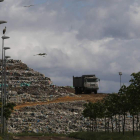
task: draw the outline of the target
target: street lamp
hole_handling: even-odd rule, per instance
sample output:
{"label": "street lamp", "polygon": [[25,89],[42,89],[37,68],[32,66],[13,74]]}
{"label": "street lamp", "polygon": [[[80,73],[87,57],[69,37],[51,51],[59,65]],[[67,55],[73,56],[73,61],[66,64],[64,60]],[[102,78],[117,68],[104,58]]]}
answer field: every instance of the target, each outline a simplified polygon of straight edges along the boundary
{"label": "street lamp", "polygon": [[7,36],[2,36],[3,41],[5,39],[11,38]]}
{"label": "street lamp", "polygon": [[[2,81],[2,87],[1,98],[2,102],[1,109],[1,119],[2,129],[2,133],[6,132],[5,131],[5,119],[3,115],[3,110],[4,112],[3,108],[4,110],[3,106],[4,108],[5,98],[5,93],[4,95],[5,91],[3,91],[4,89],[4,85],[3,87],[4,83],[3,81],[4,79],[4,67],[3,69],[4,65],[3,57],[4,45],[4,39],[7,39],[11,37],[6,36],[2,36],[2,73],[1,77]],[[4,51],[4,53],[5,53],[5,52]],[[4,59],[5,59],[5,58],[4,57]],[[4,97],[4,98],[3,99],[3,97]]]}
{"label": "street lamp", "polygon": [[10,56],[5,56],[6,59],[11,58]]}
{"label": "street lamp", "polygon": [[7,23],[7,21],[4,21],[0,20],[0,24]]}
{"label": "street lamp", "polygon": [[[2,65],[1,63],[2,67],[2,73],[1,77],[2,83],[1,81],[2,85],[1,83],[1,90],[2,88],[1,93],[1,103],[2,101],[1,108],[1,123],[3,126],[4,122],[3,111],[3,84],[2,86],[3,82],[3,48],[4,44],[4,40],[3,38],[2,47]],[[7,21],[4,21],[0,20],[0,24],[7,23]],[[4,131],[3,127],[2,125],[1,127],[1,133],[5,132]],[[0,0],[0,2],[3,2],[5,0]],[[6,39],[6,38],[5,37],[5,39]]]}
{"label": "street lamp", "polygon": [[[9,56],[5,56],[6,61],[8,58],[12,58]],[[5,61],[5,65],[6,67],[6,63]],[[8,47],[7,47],[7,48],[11,49]],[[6,97],[7,98],[7,94]],[[5,47],[4,46],[4,48],[5,48]],[[7,100],[7,101],[8,101],[9,100]]]}
{"label": "street lamp", "polygon": [[[11,57],[9,56],[5,56],[5,50],[10,49],[10,47],[6,47],[2,48],[4,49],[4,105],[8,104],[7,103],[7,98],[6,87],[6,82],[7,84],[6,80],[7,82],[6,77],[6,59]],[[7,123],[5,117],[4,118],[3,129],[5,133],[7,130]]]}
{"label": "street lamp", "polygon": [[122,72],[119,72],[120,78],[120,89],[121,87],[121,78]]}
{"label": "street lamp", "polygon": [[4,105],[6,105],[6,96],[7,98],[6,93],[6,58],[9,58],[11,56],[5,56],[5,50],[10,49],[10,47],[6,47],[2,48],[4,49]]}

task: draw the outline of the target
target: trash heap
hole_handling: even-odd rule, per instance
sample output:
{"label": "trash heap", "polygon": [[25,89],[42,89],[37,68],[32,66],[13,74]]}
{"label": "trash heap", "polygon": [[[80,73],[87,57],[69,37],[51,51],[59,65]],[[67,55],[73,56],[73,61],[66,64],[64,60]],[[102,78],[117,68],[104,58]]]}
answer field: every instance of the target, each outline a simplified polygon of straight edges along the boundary
{"label": "trash heap", "polygon": [[11,116],[11,117],[8,121],[8,132],[14,133],[25,132],[44,133],[62,133],[66,134],[67,133],[74,132],[82,130],[86,130],[86,119],[82,115],[83,108],[83,104],[87,102],[84,101],[75,101],[71,102],[59,103],[54,103],[43,105],[29,106],[22,108],[19,110],[14,110],[14,111]]}
{"label": "trash heap", "polygon": [[11,102],[15,102],[13,103],[19,104],[29,102],[43,102],[50,101],[56,99],[60,97],[69,96],[75,96],[75,94],[73,93],[67,92],[64,88],[58,87],[53,87],[49,86],[51,87],[47,87],[45,91],[44,90],[39,88],[40,87],[28,87],[27,91],[23,89],[19,89],[16,91],[17,90],[12,91],[10,90],[8,94],[8,101]]}
{"label": "trash heap", "polygon": [[[87,131],[91,131],[92,129],[92,123],[93,125],[93,131],[95,131],[95,122],[92,121],[88,118],[84,118],[82,114],[84,108],[83,105],[87,101],[74,101],[70,102],[58,103],[53,103],[49,104],[32,106],[27,106],[18,110],[14,110],[14,111],[8,121],[8,132],[13,133],[33,132],[34,133],[49,133],[68,134],[72,132]],[[128,115],[126,115],[126,121],[125,130],[128,131],[132,131],[132,116]],[[97,118],[97,121],[98,131],[105,131],[105,119],[103,119]],[[108,131],[108,127],[110,132],[111,130],[112,132],[112,126],[110,118],[106,118],[106,131]],[[112,119],[113,123],[113,129],[115,130],[119,130],[119,127],[116,128],[116,122],[115,118]],[[122,114],[120,117],[120,128],[122,131],[123,118]],[[119,115],[115,117],[119,118]],[[138,118],[135,118],[135,122],[136,120]],[[110,121],[110,123],[107,122]],[[108,126],[109,123],[109,127]]]}
{"label": "trash heap", "polygon": [[[18,110],[14,110],[11,116],[8,120],[7,126],[8,132],[13,133],[31,132],[38,133],[60,133],[67,134],[73,132],[92,130],[93,122],[88,118],[84,118],[82,114],[84,108],[83,105],[87,101],[73,101],[69,102],[51,103],[46,101],[48,101],[56,99],[60,97],[69,96],[77,96],[66,88],[64,87],[60,87],[52,85],[51,79],[38,72],[37,72],[30,68],[20,60],[15,60],[11,59],[7,61],[6,67],[7,71],[6,73],[7,83],[7,102],[13,102],[17,104],[22,104],[29,102],[46,102],[42,105],[37,105],[31,106],[27,106]],[[126,117],[126,123],[125,127],[126,131],[132,131],[132,119],[129,113]],[[98,131],[105,131],[105,120],[97,118]],[[112,124],[108,122],[110,118],[106,118],[106,123],[107,129],[109,123],[109,128],[110,132],[112,128]],[[118,129],[115,124],[117,123],[114,117],[113,122],[113,128]],[[119,122],[123,124],[122,120],[123,116],[120,116],[121,118]],[[120,129],[122,130],[122,124]],[[118,116],[115,117],[118,119]],[[136,117],[135,120],[136,122]]]}
{"label": "trash heap", "polygon": [[7,98],[8,102],[13,102],[17,104],[28,102],[43,102],[52,100],[60,97],[67,96],[74,96],[75,94],[68,92],[64,87],[52,86],[52,82],[50,78],[46,77],[42,74],[30,68],[20,60],[16,60],[10,59],[6,61],[6,66],[7,72],[6,70],[7,88]]}

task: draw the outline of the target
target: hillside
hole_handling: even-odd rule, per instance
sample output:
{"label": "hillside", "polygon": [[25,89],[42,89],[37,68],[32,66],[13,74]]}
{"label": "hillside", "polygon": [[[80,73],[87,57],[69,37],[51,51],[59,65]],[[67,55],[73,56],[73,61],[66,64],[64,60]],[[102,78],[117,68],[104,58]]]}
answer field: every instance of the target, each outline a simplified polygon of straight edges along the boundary
{"label": "hillside", "polygon": [[[107,94],[97,93],[99,94],[81,94],[75,95],[75,91],[73,87],[67,86],[59,87],[61,86],[52,85],[52,82],[50,78],[30,68],[20,60],[16,60],[10,59],[12,60],[8,60],[6,70],[7,68],[7,85],[8,83],[7,89],[8,93],[7,96],[8,102],[14,102],[16,105],[8,121],[8,132],[13,133],[31,132],[38,133],[38,132],[45,133],[43,132],[52,133],[60,133],[65,134],[73,132],[77,132],[79,129],[86,130],[86,123],[89,123],[90,119],[86,121],[84,117],[83,119],[82,112],[84,108],[82,104],[89,102],[89,101],[94,102],[98,100],[102,100]],[[84,123],[81,129],[81,127],[84,118]]]}
{"label": "hillside", "polygon": [[43,74],[33,70],[34,69],[30,68],[24,63],[20,60],[16,60],[10,59],[7,62],[7,67],[6,65],[7,73],[6,71],[7,77],[7,83],[9,86],[8,88],[7,86],[8,95],[7,93],[8,102],[13,102],[17,104],[18,105],[14,108],[16,109],[27,106],[34,106],[40,104],[40,105],[45,104],[61,102],[76,101],[82,100],[96,102],[94,101],[100,100],[107,95],[105,94],[96,94],[98,95],[93,94],[85,95],[86,94],[80,95],[76,95],[74,94],[75,92],[74,88],[68,86],[64,87],[55,86],[51,86],[52,81],[51,80],[49,77],[45,77]]}
{"label": "hillside", "polygon": [[41,105],[53,103],[67,102],[74,101],[80,101],[81,100],[93,102],[93,103],[99,100],[101,100],[106,96],[108,95],[106,94],[92,94],[86,95],[88,94],[82,94],[84,95],[72,96],[73,97],[68,96],[62,97],[51,101],[45,102],[39,102],[31,103],[27,102],[23,104],[18,105],[13,109],[20,109],[27,106],[32,106]]}

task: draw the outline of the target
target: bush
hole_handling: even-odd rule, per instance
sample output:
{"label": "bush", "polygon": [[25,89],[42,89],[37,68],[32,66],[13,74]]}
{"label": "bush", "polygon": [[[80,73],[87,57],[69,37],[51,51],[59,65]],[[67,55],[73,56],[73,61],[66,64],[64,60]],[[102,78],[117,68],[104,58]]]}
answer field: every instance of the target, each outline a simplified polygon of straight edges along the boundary
{"label": "bush", "polygon": [[99,132],[74,132],[76,133],[72,133],[67,136],[83,140],[140,140],[140,132],[135,132],[135,136],[132,135],[132,132],[125,132],[125,135],[121,134],[123,133],[115,132],[111,133]]}

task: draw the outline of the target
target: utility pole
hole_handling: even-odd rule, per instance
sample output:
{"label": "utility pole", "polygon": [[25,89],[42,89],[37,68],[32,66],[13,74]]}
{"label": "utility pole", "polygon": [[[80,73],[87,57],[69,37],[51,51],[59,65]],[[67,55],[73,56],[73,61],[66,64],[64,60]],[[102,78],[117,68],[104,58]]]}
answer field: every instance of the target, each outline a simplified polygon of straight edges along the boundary
{"label": "utility pole", "polygon": [[121,78],[122,72],[119,72],[120,78],[120,89],[121,87]]}

